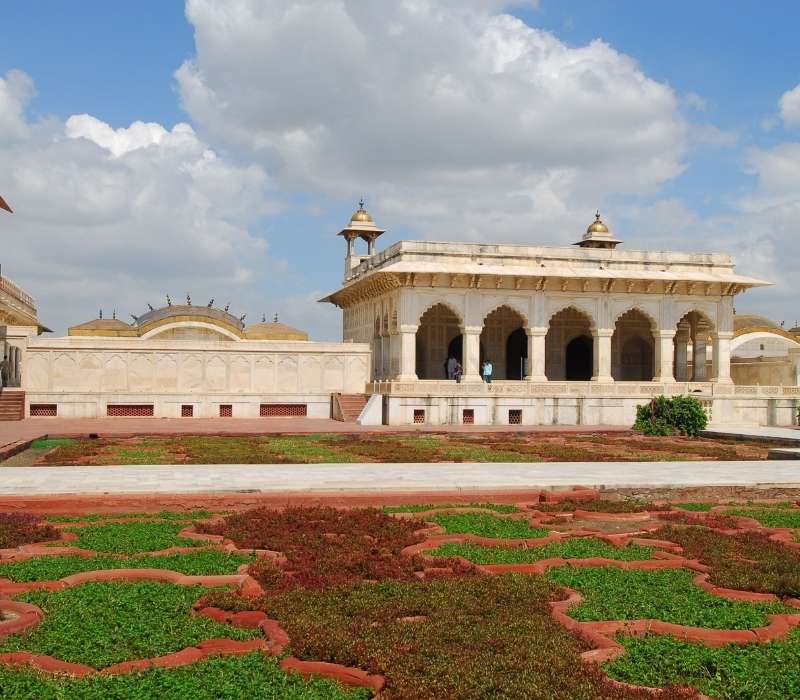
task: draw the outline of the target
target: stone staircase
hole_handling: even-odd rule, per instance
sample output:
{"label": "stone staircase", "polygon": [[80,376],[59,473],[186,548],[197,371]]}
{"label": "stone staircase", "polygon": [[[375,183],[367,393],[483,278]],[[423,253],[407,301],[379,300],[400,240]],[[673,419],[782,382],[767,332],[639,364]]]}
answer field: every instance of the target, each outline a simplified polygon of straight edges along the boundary
{"label": "stone staircase", "polygon": [[368,394],[344,394],[338,393],[334,395],[334,402],[333,419],[345,422],[355,423],[368,401]]}
{"label": "stone staircase", "polygon": [[0,421],[14,421],[23,420],[25,413],[25,392],[18,390],[9,391],[0,389]]}

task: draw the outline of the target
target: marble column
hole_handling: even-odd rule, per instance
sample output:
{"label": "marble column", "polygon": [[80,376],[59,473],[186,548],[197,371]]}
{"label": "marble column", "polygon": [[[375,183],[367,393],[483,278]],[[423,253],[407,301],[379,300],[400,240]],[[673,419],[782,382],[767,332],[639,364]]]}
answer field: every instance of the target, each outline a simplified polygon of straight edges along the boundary
{"label": "marble column", "polygon": [[693,374],[692,381],[697,382],[704,382],[707,378],[706,373],[707,351],[706,337],[704,332],[698,331],[693,340]]}
{"label": "marble column", "polygon": [[534,382],[546,382],[547,378],[545,372],[545,340],[548,328],[533,328],[529,327],[525,329],[527,335],[528,347],[528,363],[527,374],[524,380]]}
{"label": "marble column", "polygon": [[668,330],[655,332],[655,364],[653,381],[664,383],[675,383],[674,368],[674,356],[675,352],[674,339],[676,335],[676,330]]}
{"label": "marble column", "polygon": [[730,371],[730,346],[733,333],[729,332],[719,332],[713,338],[713,381],[724,384],[731,384],[732,382]]}
{"label": "marble column", "polygon": [[472,327],[466,326],[462,328],[463,340],[463,355],[462,359],[463,373],[463,377],[462,381],[481,381],[479,364],[480,358],[480,336],[483,329],[478,326]]}
{"label": "marble column", "polygon": [[614,381],[611,373],[611,341],[613,334],[613,329],[598,329],[593,336],[593,375],[590,381],[604,383],[609,383]]}
{"label": "marble column", "polygon": [[418,326],[414,325],[401,325],[399,330],[400,342],[400,373],[395,379],[399,381],[416,381],[418,378],[416,372],[416,335]]}
{"label": "marble column", "polygon": [[675,344],[675,376],[678,382],[689,382],[688,369],[688,348],[689,334],[680,332],[676,333]]}

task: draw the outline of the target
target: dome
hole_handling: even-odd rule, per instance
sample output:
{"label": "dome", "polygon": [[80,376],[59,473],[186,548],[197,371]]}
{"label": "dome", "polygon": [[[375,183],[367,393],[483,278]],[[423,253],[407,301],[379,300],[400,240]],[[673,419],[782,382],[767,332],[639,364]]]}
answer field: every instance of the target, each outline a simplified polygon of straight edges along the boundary
{"label": "dome", "polygon": [[300,330],[279,322],[276,320],[272,322],[260,322],[246,328],[243,334],[247,340],[288,341],[309,341],[308,334],[304,331]]}
{"label": "dome", "polygon": [[777,323],[766,317],[754,314],[734,314],[734,331],[739,331],[750,328],[757,328],[779,330],[783,330]]}
{"label": "dome", "polygon": [[95,336],[116,337],[135,336],[138,334],[136,328],[118,319],[114,318],[108,319],[99,318],[68,328],[68,335],[73,336]]}
{"label": "dome", "polygon": [[369,213],[364,209],[364,203],[363,198],[359,203],[359,207],[356,211],[351,218],[351,222],[370,223],[374,222]]}
{"label": "dome", "polygon": [[608,234],[609,230],[600,218],[599,210],[595,216],[595,220],[587,229],[587,234],[599,233],[600,234]]}

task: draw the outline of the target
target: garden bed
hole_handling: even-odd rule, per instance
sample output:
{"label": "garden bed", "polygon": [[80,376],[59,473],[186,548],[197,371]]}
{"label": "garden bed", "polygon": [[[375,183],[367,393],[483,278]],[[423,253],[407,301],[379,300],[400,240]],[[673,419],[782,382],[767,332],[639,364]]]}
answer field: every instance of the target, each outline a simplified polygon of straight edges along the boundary
{"label": "garden bed", "polygon": [[267,697],[329,699],[367,698],[379,690],[381,699],[517,697],[586,699],[693,698],[699,690],[713,697],[729,699],[792,697],[799,686],[800,602],[796,601],[800,551],[774,536],[795,537],[793,504],[727,503],[723,513],[714,502],[677,501],[671,505],[645,498],[603,501],[581,492],[580,500],[558,504],[437,503],[347,510],[324,507],[258,508],[230,514],[172,512],[64,515],[46,519],[0,517],[0,522],[14,523],[13,545],[0,552],[0,686],[4,698],[209,698]]}
{"label": "garden bed", "polygon": [[212,464],[400,462],[516,462],[589,461],[765,460],[771,445],[767,443],[728,441],[702,438],[690,439],[678,436],[659,438],[642,436],[632,432],[616,431],[607,433],[431,434],[386,433],[253,436],[149,436],[121,438],[37,440],[27,450],[2,463],[6,466],[47,465],[184,464]]}

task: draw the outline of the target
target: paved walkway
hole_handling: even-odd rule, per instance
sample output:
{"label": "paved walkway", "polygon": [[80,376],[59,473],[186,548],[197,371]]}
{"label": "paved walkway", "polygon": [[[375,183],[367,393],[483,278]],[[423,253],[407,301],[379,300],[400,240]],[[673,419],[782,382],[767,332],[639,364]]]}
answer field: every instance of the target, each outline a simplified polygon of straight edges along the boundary
{"label": "paved walkway", "polygon": [[705,430],[700,433],[704,437],[729,438],[747,440],[753,439],[760,440],[774,440],[795,442],[800,444],[800,429],[796,427],[740,426],[742,427],[722,425],[717,426],[712,424]]}
{"label": "paved walkway", "polygon": [[487,426],[473,425],[446,425],[366,426],[327,419],[299,418],[256,418],[252,419],[216,418],[104,418],[75,419],[61,418],[30,418],[20,421],[0,422],[0,447],[18,440],[27,440],[45,435],[56,436],[86,436],[96,434],[102,437],[134,435],[178,434],[213,434],[244,435],[274,433],[343,433],[423,431],[428,432],[554,432],[621,431],[629,429],[621,426],[530,426],[508,425]]}
{"label": "paved walkway", "polygon": [[800,462],[792,461],[689,461],[664,463],[646,462],[620,463],[442,463],[271,465],[205,465],[21,467],[0,469],[0,495],[112,494],[133,493],[230,493],[234,492],[289,493],[405,492],[526,490],[580,485],[601,488],[769,485],[800,487]]}

